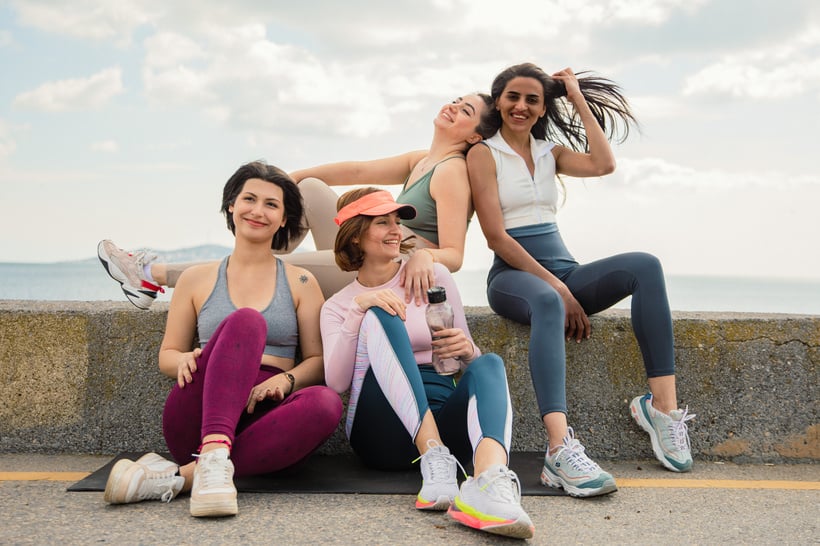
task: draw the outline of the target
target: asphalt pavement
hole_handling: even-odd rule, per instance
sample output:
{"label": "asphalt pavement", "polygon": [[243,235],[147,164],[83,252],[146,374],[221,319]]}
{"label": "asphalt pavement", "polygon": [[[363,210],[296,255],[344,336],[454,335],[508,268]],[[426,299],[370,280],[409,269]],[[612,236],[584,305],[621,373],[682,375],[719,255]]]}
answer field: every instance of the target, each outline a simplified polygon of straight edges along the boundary
{"label": "asphalt pavement", "polygon": [[[267,494],[243,494],[239,496],[239,516],[229,518],[200,519],[189,516],[187,497],[180,497],[168,504],[153,501],[121,506],[107,506],[101,492],[67,492],[65,488],[106,463],[111,457],[76,455],[0,454],[0,544],[233,544],[383,544],[388,545],[447,544],[510,544],[523,542],[474,531],[457,524],[442,513],[418,512],[413,507],[413,495]],[[680,475],[665,471],[655,461],[601,462],[618,480],[619,490],[611,495],[591,499],[525,496],[522,502],[536,526],[535,536],[528,544],[820,544],[820,465],[738,465],[696,461],[694,472]]]}

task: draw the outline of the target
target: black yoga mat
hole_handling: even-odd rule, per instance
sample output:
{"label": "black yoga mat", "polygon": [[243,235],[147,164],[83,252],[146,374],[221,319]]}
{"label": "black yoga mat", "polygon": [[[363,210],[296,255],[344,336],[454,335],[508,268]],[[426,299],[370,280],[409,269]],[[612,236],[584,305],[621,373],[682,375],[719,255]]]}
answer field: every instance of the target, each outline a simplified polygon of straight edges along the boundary
{"label": "black yoga mat", "polygon": [[[391,472],[367,469],[354,454],[314,455],[292,468],[272,474],[235,478],[235,484],[239,492],[272,493],[348,493],[371,494],[417,494],[421,484],[421,477],[418,469]],[[561,490],[545,487],[539,481],[544,453],[528,452],[512,452],[510,466],[518,475],[524,495],[545,496],[566,494]],[[124,452],[82,480],[68,487],[69,492],[94,491],[104,491],[110,470],[119,459],[126,458],[135,460],[144,454]],[[166,458],[170,459],[169,454],[161,454]]]}

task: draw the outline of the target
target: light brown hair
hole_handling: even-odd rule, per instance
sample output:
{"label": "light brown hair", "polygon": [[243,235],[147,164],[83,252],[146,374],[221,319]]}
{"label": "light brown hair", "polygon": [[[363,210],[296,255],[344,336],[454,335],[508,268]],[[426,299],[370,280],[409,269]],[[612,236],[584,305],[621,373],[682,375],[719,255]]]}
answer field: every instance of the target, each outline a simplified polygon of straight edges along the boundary
{"label": "light brown hair", "polygon": [[[335,240],[334,250],[335,260],[338,267],[344,271],[356,271],[360,269],[364,261],[364,254],[360,247],[359,242],[373,220],[373,216],[358,215],[344,222],[340,227]],[[372,187],[366,187],[348,191],[339,197],[337,201],[337,211],[364,196],[382,190]],[[405,255],[413,248],[414,244],[409,238],[402,241],[400,245],[400,252]]]}

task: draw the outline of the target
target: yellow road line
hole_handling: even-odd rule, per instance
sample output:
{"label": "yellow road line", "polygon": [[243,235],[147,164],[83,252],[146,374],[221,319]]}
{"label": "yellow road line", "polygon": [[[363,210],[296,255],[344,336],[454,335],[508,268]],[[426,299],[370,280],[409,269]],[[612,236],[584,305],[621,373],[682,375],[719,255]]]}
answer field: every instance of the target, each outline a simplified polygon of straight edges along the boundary
{"label": "yellow road line", "polygon": [[649,479],[615,478],[619,488],[697,488],[724,489],[775,489],[798,490],[820,490],[820,482],[808,481],[762,480],[736,480],[714,479]]}
{"label": "yellow road line", "polygon": [[0,472],[0,481],[79,481],[89,476],[90,472]]}
{"label": "yellow road line", "polygon": [[[697,488],[714,489],[741,489],[820,490],[820,482],[812,481],[764,480],[689,479],[652,479],[616,478],[619,488],[668,488],[691,489]],[[89,476],[90,472],[0,472],[0,481],[79,481]]]}

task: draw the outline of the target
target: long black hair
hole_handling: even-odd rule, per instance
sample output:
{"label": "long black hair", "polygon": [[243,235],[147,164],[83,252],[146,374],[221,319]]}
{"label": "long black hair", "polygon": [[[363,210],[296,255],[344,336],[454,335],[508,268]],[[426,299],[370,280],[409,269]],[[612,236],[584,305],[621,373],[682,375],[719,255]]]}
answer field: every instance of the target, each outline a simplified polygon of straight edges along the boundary
{"label": "long black hair", "polygon": [[[542,84],[547,114],[537,120],[530,133],[536,138],[560,143],[576,151],[588,151],[588,143],[583,125],[576,112],[566,100],[558,100],[567,95],[566,87],[560,80],[554,79],[533,63],[522,63],[505,69],[494,78],[491,88],[491,94],[494,101],[500,97],[509,81],[517,77],[524,77],[536,79]],[[638,123],[620,87],[611,80],[595,75],[587,70],[576,73],[580,89],[596,120],[610,141],[623,142],[627,137],[631,126],[638,128]],[[491,107],[489,115],[496,125],[496,130],[501,127],[501,118],[497,110]]]}

